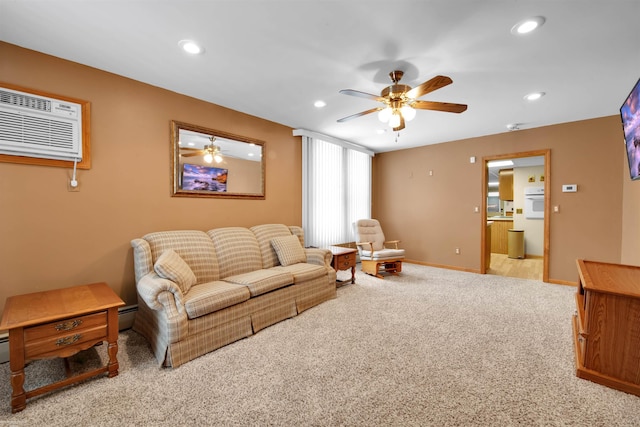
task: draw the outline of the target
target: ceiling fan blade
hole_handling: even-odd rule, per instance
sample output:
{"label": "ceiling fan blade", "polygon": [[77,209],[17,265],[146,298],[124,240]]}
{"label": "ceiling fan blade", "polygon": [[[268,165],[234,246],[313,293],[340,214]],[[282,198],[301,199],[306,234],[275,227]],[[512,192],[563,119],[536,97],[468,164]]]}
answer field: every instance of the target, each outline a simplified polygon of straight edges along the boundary
{"label": "ceiling fan blade", "polygon": [[337,120],[337,122],[341,123],[352,119],[372,113],[383,109],[386,107],[376,107],[378,108],[374,108],[352,115]]}
{"label": "ceiling fan blade", "polygon": [[202,150],[198,148],[186,147],[179,147],[180,150],[193,150],[202,151]]}
{"label": "ceiling fan blade", "polygon": [[401,115],[400,119],[400,123],[398,127],[393,128],[393,131],[399,131],[405,128],[405,121],[403,117]]}
{"label": "ceiling fan blade", "polygon": [[422,101],[414,101],[410,106],[416,109],[433,110],[446,112],[457,113],[461,113],[467,110],[467,105],[463,104],[449,103],[440,102]]}
{"label": "ceiling fan blade", "polygon": [[186,154],[181,154],[181,156],[186,157],[199,156],[203,154],[204,153],[184,153]]}
{"label": "ceiling fan blade", "polygon": [[344,90],[340,90],[339,93],[347,95],[359,97],[369,99],[376,101],[383,102],[384,98],[377,95],[367,93],[350,89],[346,89]]}
{"label": "ceiling fan blade", "polygon": [[439,76],[433,77],[433,78],[410,90],[406,94],[406,96],[411,99],[416,99],[426,94],[446,86],[452,83],[452,79],[446,76]]}

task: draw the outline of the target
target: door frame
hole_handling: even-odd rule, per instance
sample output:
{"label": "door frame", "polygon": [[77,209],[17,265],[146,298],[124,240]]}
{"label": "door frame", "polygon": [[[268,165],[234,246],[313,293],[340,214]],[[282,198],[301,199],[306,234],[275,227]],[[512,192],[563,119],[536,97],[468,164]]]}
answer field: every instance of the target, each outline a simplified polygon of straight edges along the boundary
{"label": "door frame", "polygon": [[492,255],[487,252],[485,243],[487,238],[486,234],[488,185],[488,162],[498,160],[513,159],[527,157],[544,156],[544,172],[545,176],[544,185],[544,227],[543,260],[543,282],[549,282],[549,263],[550,241],[550,200],[551,184],[550,149],[537,150],[497,155],[483,157],[482,192],[481,239],[481,249],[480,274],[487,274],[486,259]]}

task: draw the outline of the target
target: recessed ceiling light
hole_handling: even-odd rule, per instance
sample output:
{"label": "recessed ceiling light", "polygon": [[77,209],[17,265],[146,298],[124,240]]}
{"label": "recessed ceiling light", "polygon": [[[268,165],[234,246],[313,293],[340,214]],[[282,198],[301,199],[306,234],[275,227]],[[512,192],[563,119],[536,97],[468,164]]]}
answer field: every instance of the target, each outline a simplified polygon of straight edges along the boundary
{"label": "recessed ceiling light", "polygon": [[519,22],[511,28],[511,34],[520,35],[529,33],[542,26],[545,22],[545,18],[541,16],[535,16],[537,17],[528,18],[524,20]]}
{"label": "recessed ceiling light", "polygon": [[185,52],[196,55],[204,53],[204,48],[195,42],[191,40],[180,40],[179,45]]}
{"label": "recessed ceiling light", "polygon": [[314,106],[317,108],[322,108],[326,106],[326,102],[325,102],[321,100],[318,100],[314,102]]}
{"label": "recessed ceiling light", "polygon": [[539,99],[545,95],[545,92],[532,92],[534,93],[530,93],[524,96],[524,99],[528,101],[534,101]]}

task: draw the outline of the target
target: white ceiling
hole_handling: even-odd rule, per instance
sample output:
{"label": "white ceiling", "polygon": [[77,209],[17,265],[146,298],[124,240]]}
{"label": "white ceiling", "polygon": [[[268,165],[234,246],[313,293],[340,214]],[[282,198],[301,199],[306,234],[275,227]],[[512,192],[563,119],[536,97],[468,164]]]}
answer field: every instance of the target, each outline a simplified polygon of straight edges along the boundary
{"label": "white ceiling", "polygon": [[[296,128],[306,129],[356,143],[380,152],[505,132],[508,124],[519,123],[521,129],[618,114],[620,106],[640,75],[639,0],[513,0],[491,1],[469,0],[395,0],[391,1],[321,0],[174,0],[154,1],[0,0],[0,40],[97,68]],[[379,106],[375,101],[338,94],[342,88],[377,94],[390,83],[388,73],[396,68],[405,72],[402,82],[413,87],[439,74],[451,77],[454,83],[419,99],[469,104],[466,112],[458,114],[419,110],[415,119],[398,136],[390,130],[381,136],[374,131],[385,128],[373,114],[338,124],[337,119]],[[529,36],[514,36],[509,30],[522,18],[544,15],[547,23]],[[207,49],[205,55],[189,56],[177,47],[181,39],[195,39]],[[547,95],[535,103],[526,102],[522,96],[533,91],[544,91]],[[320,110],[312,105],[319,98],[328,104]]]}

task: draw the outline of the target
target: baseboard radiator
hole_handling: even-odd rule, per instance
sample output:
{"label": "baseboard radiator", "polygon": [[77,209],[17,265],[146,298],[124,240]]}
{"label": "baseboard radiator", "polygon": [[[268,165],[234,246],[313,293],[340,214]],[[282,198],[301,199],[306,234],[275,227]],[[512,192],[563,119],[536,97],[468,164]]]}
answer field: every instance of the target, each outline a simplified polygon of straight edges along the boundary
{"label": "baseboard radiator", "polygon": [[[138,308],[137,304],[133,305],[122,307],[118,310],[118,315],[119,329],[120,331],[128,329],[132,327]],[[9,342],[8,333],[0,334],[0,363],[5,363],[9,361]]]}

